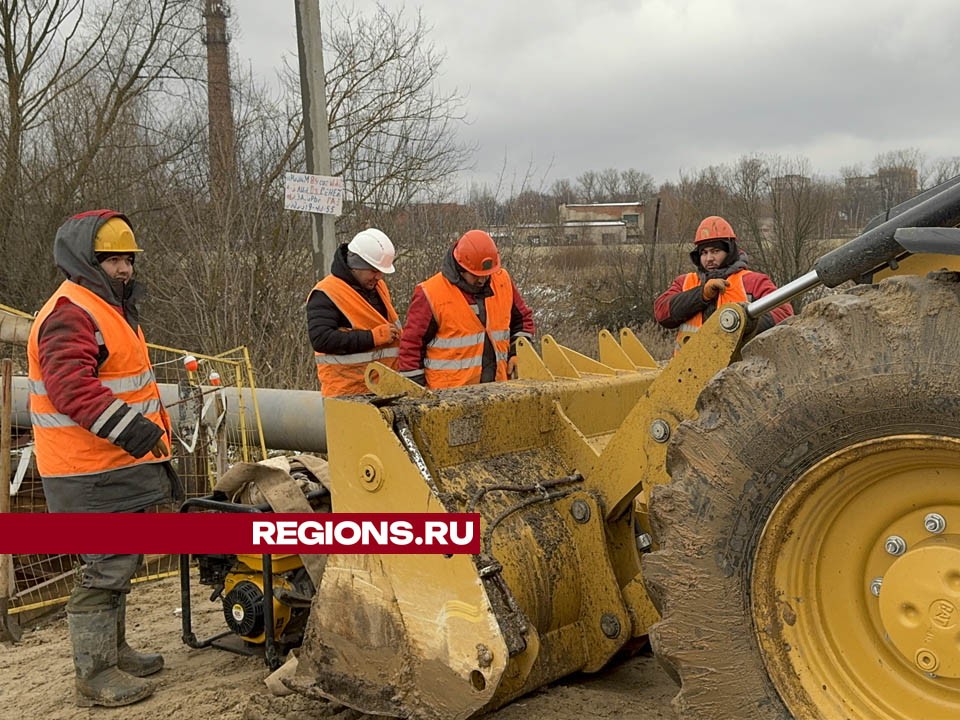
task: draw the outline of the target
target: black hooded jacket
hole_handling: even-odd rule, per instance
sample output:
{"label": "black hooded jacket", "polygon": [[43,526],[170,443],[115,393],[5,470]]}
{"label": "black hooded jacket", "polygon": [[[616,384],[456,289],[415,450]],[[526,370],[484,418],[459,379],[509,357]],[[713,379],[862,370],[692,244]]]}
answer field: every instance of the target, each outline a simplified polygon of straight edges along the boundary
{"label": "black hooded jacket", "polygon": [[[308,298],[306,311],[308,335],[314,351],[330,354],[349,354],[369,351],[376,347],[372,331],[364,329],[352,330],[350,322],[345,315],[325,292],[314,289]],[[342,244],[337,248],[331,266],[331,274],[348,284],[383,316],[387,318],[387,310],[377,290],[367,290],[359,285],[347,263],[347,244]]]}

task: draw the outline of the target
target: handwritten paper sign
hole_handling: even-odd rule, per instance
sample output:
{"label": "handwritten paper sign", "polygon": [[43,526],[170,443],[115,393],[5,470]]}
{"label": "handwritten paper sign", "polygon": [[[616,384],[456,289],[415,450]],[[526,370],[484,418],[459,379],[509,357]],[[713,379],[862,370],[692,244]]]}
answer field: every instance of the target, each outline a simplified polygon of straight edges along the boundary
{"label": "handwritten paper sign", "polygon": [[338,177],[326,176],[298,173],[285,173],[285,209],[335,215],[341,215],[344,190],[343,178]]}

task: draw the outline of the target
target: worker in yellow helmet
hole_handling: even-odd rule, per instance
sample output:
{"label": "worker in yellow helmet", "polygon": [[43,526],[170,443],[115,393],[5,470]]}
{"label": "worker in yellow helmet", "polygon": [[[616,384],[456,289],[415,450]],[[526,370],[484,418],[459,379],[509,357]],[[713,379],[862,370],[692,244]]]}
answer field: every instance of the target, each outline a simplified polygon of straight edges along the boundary
{"label": "worker in yellow helmet", "polygon": [[[180,483],[170,464],[171,424],[162,404],[136,309],[141,290],[134,278],[134,264],[140,250],[127,217],[112,210],[96,210],[73,216],[58,229],[54,243],[54,261],[67,277],[35,317],[28,343],[30,406],[37,461],[49,512],[136,512],[181,497]],[[126,644],[126,597],[143,555],[81,555],[84,568],[66,606],[75,664],[77,706],[122,706],[144,699],[153,692],[153,685],[141,678],[162,670],[164,660],[159,654],[141,654]]]}

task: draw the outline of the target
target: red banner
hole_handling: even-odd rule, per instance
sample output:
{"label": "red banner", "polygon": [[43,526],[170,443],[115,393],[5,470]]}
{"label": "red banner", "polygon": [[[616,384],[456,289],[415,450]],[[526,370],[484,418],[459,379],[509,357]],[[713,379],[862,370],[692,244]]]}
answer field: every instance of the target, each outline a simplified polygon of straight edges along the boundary
{"label": "red banner", "polygon": [[53,514],[11,513],[0,515],[0,553],[27,554],[324,554],[336,553],[359,554],[475,554],[480,552],[479,514],[350,514],[222,513],[194,512],[190,513],[64,513]]}

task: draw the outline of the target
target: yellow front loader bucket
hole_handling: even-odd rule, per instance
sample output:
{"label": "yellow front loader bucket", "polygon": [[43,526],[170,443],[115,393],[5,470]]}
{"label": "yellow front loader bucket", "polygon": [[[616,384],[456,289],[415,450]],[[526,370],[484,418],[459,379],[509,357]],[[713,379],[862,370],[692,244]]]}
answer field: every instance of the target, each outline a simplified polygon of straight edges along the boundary
{"label": "yellow front loader bucket", "polygon": [[[541,357],[526,343],[520,349],[521,380],[438,392],[424,390],[382,366],[368,369],[368,383],[379,396],[373,403],[366,397],[327,400],[326,413],[334,512],[446,513],[475,512],[481,516],[482,546],[479,555],[331,555],[316,595],[300,659],[297,683],[303,691],[321,695],[367,713],[397,717],[466,718],[490,710],[551,681],[578,671],[598,671],[627,644],[637,644],[658,617],[640,582],[640,549],[649,546],[641,493],[646,485],[663,481],[665,443],[679,419],[691,413],[697,386],[729,360],[741,335],[727,331],[705,332],[687,347],[691,362],[661,370],[629,330],[617,339],[604,331],[599,342],[601,362],[568,350],[545,337]],[[696,354],[695,343],[713,350]]]}

